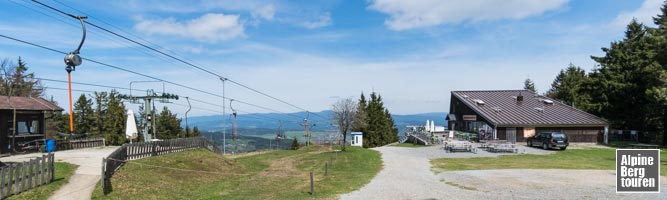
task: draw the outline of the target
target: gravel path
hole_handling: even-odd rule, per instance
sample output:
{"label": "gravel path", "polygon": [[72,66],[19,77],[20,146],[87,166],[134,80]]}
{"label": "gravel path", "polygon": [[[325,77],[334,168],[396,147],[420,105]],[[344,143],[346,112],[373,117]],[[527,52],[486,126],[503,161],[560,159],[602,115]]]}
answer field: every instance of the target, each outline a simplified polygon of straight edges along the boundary
{"label": "gravel path", "polygon": [[[102,158],[105,157],[118,148],[119,147],[100,147],[96,148],[91,148],[61,151],[55,152],[55,160],[58,161],[74,164],[79,166],[67,184],[64,185],[52,195],[49,199],[56,200],[86,200],[90,199],[95,186],[99,181],[101,177]],[[27,160],[43,155],[40,153],[35,153],[1,158],[0,161],[7,162],[18,162]]]}
{"label": "gravel path", "polygon": [[[369,184],[356,191],[339,196],[343,199],[503,199],[663,199],[667,199],[666,190],[659,194],[615,194],[614,171],[602,170],[488,170],[454,171],[435,174],[431,170],[430,159],[439,158],[492,157],[504,154],[487,153],[479,150],[477,154],[467,153],[444,153],[440,146],[413,148],[385,146],[373,149],[382,153],[384,167]],[[524,152],[532,154],[547,154],[555,152],[521,146],[519,152]],[[663,190],[667,184],[667,180],[663,176],[661,182]]]}

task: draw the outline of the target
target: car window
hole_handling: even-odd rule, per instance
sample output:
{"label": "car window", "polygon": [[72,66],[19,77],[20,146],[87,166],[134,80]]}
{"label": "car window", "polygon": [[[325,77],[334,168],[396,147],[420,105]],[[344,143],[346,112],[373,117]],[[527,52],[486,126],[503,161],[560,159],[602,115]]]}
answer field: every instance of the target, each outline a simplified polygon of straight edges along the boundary
{"label": "car window", "polygon": [[562,139],[566,138],[566,135],[562,133],[553,133],[552,136],[553,138],[557,138]]}

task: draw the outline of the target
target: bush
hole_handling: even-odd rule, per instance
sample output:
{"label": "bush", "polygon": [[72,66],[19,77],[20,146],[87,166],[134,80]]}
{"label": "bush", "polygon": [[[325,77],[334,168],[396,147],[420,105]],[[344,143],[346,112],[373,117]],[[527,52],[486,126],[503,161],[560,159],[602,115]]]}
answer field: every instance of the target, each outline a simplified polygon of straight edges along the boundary
{"label": "bush", "polygon": [[291,148],[293,150],[298,150],[300,147],[299,143],[296,137],[294,137],[294,139],[292,143]]}

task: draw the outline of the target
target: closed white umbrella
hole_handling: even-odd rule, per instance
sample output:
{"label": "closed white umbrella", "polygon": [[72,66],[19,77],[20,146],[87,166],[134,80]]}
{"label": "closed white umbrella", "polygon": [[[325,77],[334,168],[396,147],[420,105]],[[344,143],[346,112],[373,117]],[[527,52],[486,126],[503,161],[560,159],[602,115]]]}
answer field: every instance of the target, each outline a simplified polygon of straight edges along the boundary
{"label": "closed white umbrella", "polygon": [[430,132],[435,132],[435,126],[434,121],[431,121]]}
{"label": "closed white umbrella", "polygon": [[429,132],[430,125],[430,121],[428,120],[426,120],[425,131],[428,132]]}
{"label": "closed white umbrella", "polygon": [[137,138],[138,136],[137,126],[136,123],[133,111],[130,109],[128,109],[127,113],[126,132],[126,138],[131,140],[130,141],[132,144],[132,140]]}

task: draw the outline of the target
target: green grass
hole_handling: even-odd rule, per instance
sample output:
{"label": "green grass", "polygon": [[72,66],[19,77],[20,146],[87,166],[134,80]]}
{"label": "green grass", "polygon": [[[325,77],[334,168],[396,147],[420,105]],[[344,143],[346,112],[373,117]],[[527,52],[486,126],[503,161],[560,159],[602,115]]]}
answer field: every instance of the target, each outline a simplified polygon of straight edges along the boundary
{"label": "green grass", "polygon": [[[615,149],[608,149],[592,148],[590,149],[572,149],[564,151],[560,151],[550,155],[505,155],[494,158],[443,158],[430,160],[435,171],[475,170],[500,169],[584,169],[615,170]],[[660,171],[662,176],[667,175],[667,151],[661,149]]]}
{"label": "green grass", "polygon": [[46,199],[50,196],[63,185],[68,182],[70,177],[74,174],[74,172],[78,166],[72,164],[61,162],[57,162],[54,164],[55,170],[55,174],[54,181],[50,183],[24,192],[17,195],[12,196],[6,199],[13,200],[21,200],[26,199],[24,200],[41,199]]}
{"label": "green grass", "polygon": [[390,146],[399,147],[407,147],[414,148],[425,147],[429,147],[425,145],[415,144],[408,142],[404,142],[406,143],[398,143],[390,145]]}
{"label": "green grass", "polygon": [[[355,147],[348,147],[346,152],[340,152],[337,157],[335,152],[326,151],[321,147],[310,147],[295,151],[285,150],[268,152],[258,155],[240,157],[233,160],[224,158],[205,150],[193,150],[132,161],[121,168],[112,178],[113,191],[104,197],[99,184],[93,195],[93,199],[309,199],[313,198],[322,199],[336,198],[336,195],[353,191],[368,183],[381,170],[382,164],[379,152]],[[312,197],[309,193],[309,171],[314,172],[315,192]],[[207,171],[214,173],[201,173],[153,167],[164,166],[188,170]],[[324,169],[326,161],[333,161],[333,165],[329,165],[328,176],[324,176]]]}

